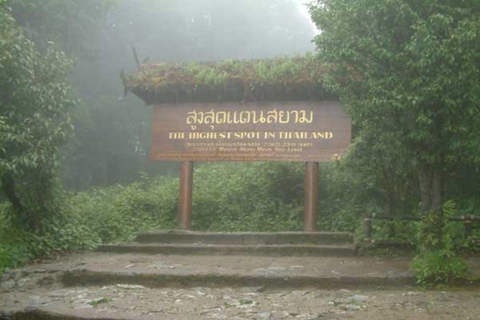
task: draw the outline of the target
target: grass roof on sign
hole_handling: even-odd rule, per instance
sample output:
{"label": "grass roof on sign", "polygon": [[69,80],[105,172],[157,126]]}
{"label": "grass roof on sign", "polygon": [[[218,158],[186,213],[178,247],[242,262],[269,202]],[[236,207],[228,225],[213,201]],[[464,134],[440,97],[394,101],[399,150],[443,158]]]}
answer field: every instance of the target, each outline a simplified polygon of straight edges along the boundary
{"label": "grass roof on sign", "polygon": [[333,98],[323,90],[322,78],[326,68],[311,54],[294,57],[283,57],[261,60],[228,60],[216,63],[201,63],[195,62],[174,64],[170,63],[144,64],[134,73],[122,75],[126,92],[132,92],[149,104],[201,102],[254,101],[270,101],[291,100],[296,101],[329,99]]}

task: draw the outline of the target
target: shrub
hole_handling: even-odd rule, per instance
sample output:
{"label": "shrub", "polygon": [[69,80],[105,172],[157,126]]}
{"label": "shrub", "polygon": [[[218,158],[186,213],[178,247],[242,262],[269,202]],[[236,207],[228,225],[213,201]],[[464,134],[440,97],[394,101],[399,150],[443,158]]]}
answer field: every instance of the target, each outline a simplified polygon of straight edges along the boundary
{"label": "shrub", "polygon": [[423,252],[415,257],[413,263],[413,267],[416,272],[416,276],[419,283],[424,285],[441,284],[446,284],[450,283],[454,280],[458,279],[465,275],[467,268],[465,262],[453,251],[444,249],[442,250],[428,250]]}
{"label": "shrub", "polygon": [[447,284],[465,275],[467,268],[466,264],[459,256],[455,250],[453,239],[455,228],[448,222],[448,218],[455,213],[455,205],[453,201],[449,201],[444,204],[442,212],[434,211],[433,210],[423,213],[422,222],[418,232],[417,238],[418,252],[413,261],[413,268],[416,272],[418,282],[424,285],[441,284]]}
{"label": "shrub", "polygon": [[[139,231],[155,229],[175,229],[177,221],[179,181],[177,177],[167,177],[149,178],[144,176],[142,181],[123,186],[120,185],[93,189],[75,194],[65,193],[59,196],[59,212],[53,217],[45,218],[42,222],[42,228],[36,232],[27,232],[19,225],[7,218],[11,207],[6,204],[0,204],[0,268],[15,267],[33,258],[44,256],[56,251],[83,250],[93,249],[104,243],[110,243],[131,241]],[[196,165],[194,178],[192,229],[203,231],[253,231],[257,232],[278,231],[300,231],[303,227],[304,164],[298,163],[213,163]],[[319,228],[323,230],[354,230],[358,225],[358,219],[363,210],[353,201],[344,202],[340,199],[342,195],[347,196],[345,180],[339,183],[331,172],[334,167],[329,164],[320,164],[321,171],[319,185]],[[333,199],[334,204],[327,205]]]}

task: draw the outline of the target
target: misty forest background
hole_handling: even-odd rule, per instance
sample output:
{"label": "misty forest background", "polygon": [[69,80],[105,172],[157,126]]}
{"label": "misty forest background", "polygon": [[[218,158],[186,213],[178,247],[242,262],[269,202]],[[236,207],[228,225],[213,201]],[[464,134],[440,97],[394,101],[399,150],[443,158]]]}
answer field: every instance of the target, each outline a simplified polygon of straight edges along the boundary
{"label": "misty forest background", "polygon": [[[150,120],[152,109],[132,94],[124,96],[119,70],[130,72],[137,69],[131,46],[135,47],[142,62],[149,63],[162,62],[219,61],[227,59],[258,59],[315,52],[314,36],[316,32],[301,1],[287,0],[248,0],[238,1],[216,0],[110,0],[8,0],[0,3],[12,15],[39,52],[47,50],[52,43],[74,61],[73,72],[69,78],[76,104],[68,110],[73,122],[73,134],[61,147],[59,160],[48,188],[50,200],[44,206],[34,202],[32,194],[41,196],[46,189],[35,174],[18,174],[11,185],[24,211],[38,216],[38,220],[30,223],[15,218],[6,180],[2,180],[2,192],[0,196],[0,268],[13,267],[50,252],[94,248],[104,243],[130,240],[141,229],[175,229],[178,204],[178,182],[179,164],[148,161],[151,129]],[[375,212],[399,217],[418,214],[421,200],[419,180],[412,155],[386,139],[380,140],[381,131],[365,130],[358,126],[354,129],[354,140],[348,155],[341,161],[320,164],[318,229],[355,231],[362,237],[362,218]],[[195,165],[192,228],[196,230],[223,231],[291,231],[302,230],[304,165],[300,163],[213,163]],[[449,169],[442,191],[454,215],[480,215],[480,175],[478,162],[462,161]],[[395,221],[375,223],[375,238],[411,241],[419,225]],[[460,238],[463,231],[460,224],[451,234]]]}

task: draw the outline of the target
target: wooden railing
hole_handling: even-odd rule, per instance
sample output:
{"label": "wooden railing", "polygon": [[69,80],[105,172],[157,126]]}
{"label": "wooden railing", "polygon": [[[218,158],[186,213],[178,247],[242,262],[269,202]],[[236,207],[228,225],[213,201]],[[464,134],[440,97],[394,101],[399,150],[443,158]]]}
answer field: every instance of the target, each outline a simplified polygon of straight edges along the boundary
{"label": "wooden railing", "polygon": [[[364,218],[365,242],[372,242],[372,228],[373,220],[378,219],[378,220],[401,221],[421,221],[422,218],[417,216],[406,216],[396,217],[385,215],[376,214],[372,214],[371,216]],[[470,238],[473,234],[473,230],[479,228],[479,226],[475,226],[474,222],[480,221],[480,217],[471,215],[472,216],[449,217],[449,221],[463,222],[464,228],[464,234],[465,238]],[[480,243],[480,239],[474,239],[473,242],[476,243]]]}

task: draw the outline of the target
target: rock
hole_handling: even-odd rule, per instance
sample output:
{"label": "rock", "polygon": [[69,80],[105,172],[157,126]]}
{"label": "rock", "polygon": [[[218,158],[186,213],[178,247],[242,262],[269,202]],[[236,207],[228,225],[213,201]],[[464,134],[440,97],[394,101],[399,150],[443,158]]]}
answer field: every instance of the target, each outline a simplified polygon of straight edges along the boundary
{"label": "rock", "polygon": [[354,302],[360,303],[364,303],[364,302],[368,301],[369,297],[368,296],[360,295],[353,295],[351,299]]}
{"label": "rock", "polygon": [[14,280],[9,280],[4,282],[3,281],[0,285],[0,288],[3,289],[11,289],[16,286],[16,284]]}
{"label": "rock", "polygon": [[249,298],[242,298],[238,300],[238,304],[241,306],[252,307],[250,306],[255,306],[256,302],[253,299]]}
{"label": "rock", "polygon": [[351,292],[351,290],[345,289],[341,289],[340,288],[339,293],[346,294],[352,293]]}
{"label": "rock", "polygon": [[297,315],[296,318],[299,319],[310,319],[312,318],[312,314],[308,313],[304,313]]}
{"label": "rock", "polygon": [[18,281],[23,277],[23,272],[21,272],[17,270],[17,271],[13,273],[13,280]]}
{"label": "rock", "polygon": [[284,271],[285,269],[284,267],[276,266],[275,266],[268,267],[268,270],[275,271]]}
{"label": "rock", "polygon": [[291,315],[286,311],[274,311],[272,314],[273,319],[284,319],[289,317]]}
{"label": "rock", "polygon": [[63,290],[60,290],[56,291],[50,292],[49,297],[65,297],[72,293],[72,291]]}
{"label": "rock", "polygon": [[258,288],[257,287],[256,292],[264,292],[266,290],[266,286],[262,286]]}
{"label": "rock", "polygon": [[347,311],[357,311],[361,309],[361,307],[357,305],[344,305],[346,306],[342,306],[341,309]]}
{"label": "rock", "polygon": [[45,276],[43,277],[37,281],[37,284],[41,286],[49,286],[55,283],[55,279],[53,277],[49,276]]}
{"label": "rock", "polygon": [[313,315],[313,317],[307,320],[336,320],[339,318],[333,318],[327,313],[318,313],[320,314]]}
{"label": "rock", "polygon": [[260,312],[255,314],[254,319],[268,319],[272,317],[272,314],[269,312]]}
{"label": "rock", "polygon": [[216,307],[208,309],[207,309],[200,312],[200,315],[209,315],[210,317],[214,317],[214,315],[217,315],[223,311],[224,310],[220,307]]}
{"label": "rock", "polygon": [[31,279],[29,278],[23,278],[19,280],[18,279],[17,284],[20,288],[21,287],[28,283]]}
{"label": "rock", "polygon": [[229,300],[231,301],[226,301],[225,304],[227,307],[236,307],[240,306],[240,302],[235,300]]}
{"label": "rock", "polygon": [[47,273],[47,270],[43,269],[34,269],[30,271],[33,273],[41,273],[39,274]]}
{"label": "rock", "polygon": [[0,282],[5,282],[11,279],[12,277],[12,273],[7,271],[5,271],[4,274],[3,273],[0,279]]}
{"label": "rock", "polygon": [[116,286],[123,289],[146,289],[146,287],[139,285],[120,284],[117,284]]}
{"label": "rock", "polygon": [[257,297],[258,295],[258,293],[248,292],[249,293],[245,293],[244,296],[248,296]]}
{"label": "rock", "polygon": [[195,293],[199,296],[205,296],[206,295],[205,292],[204,292],[200,290],[196,290]]}
{"label": "rock", "polygon": [[267,269],[263,268],[258,268],[254,270],[254,273],[257,274],[267,274],[271,272]]}

